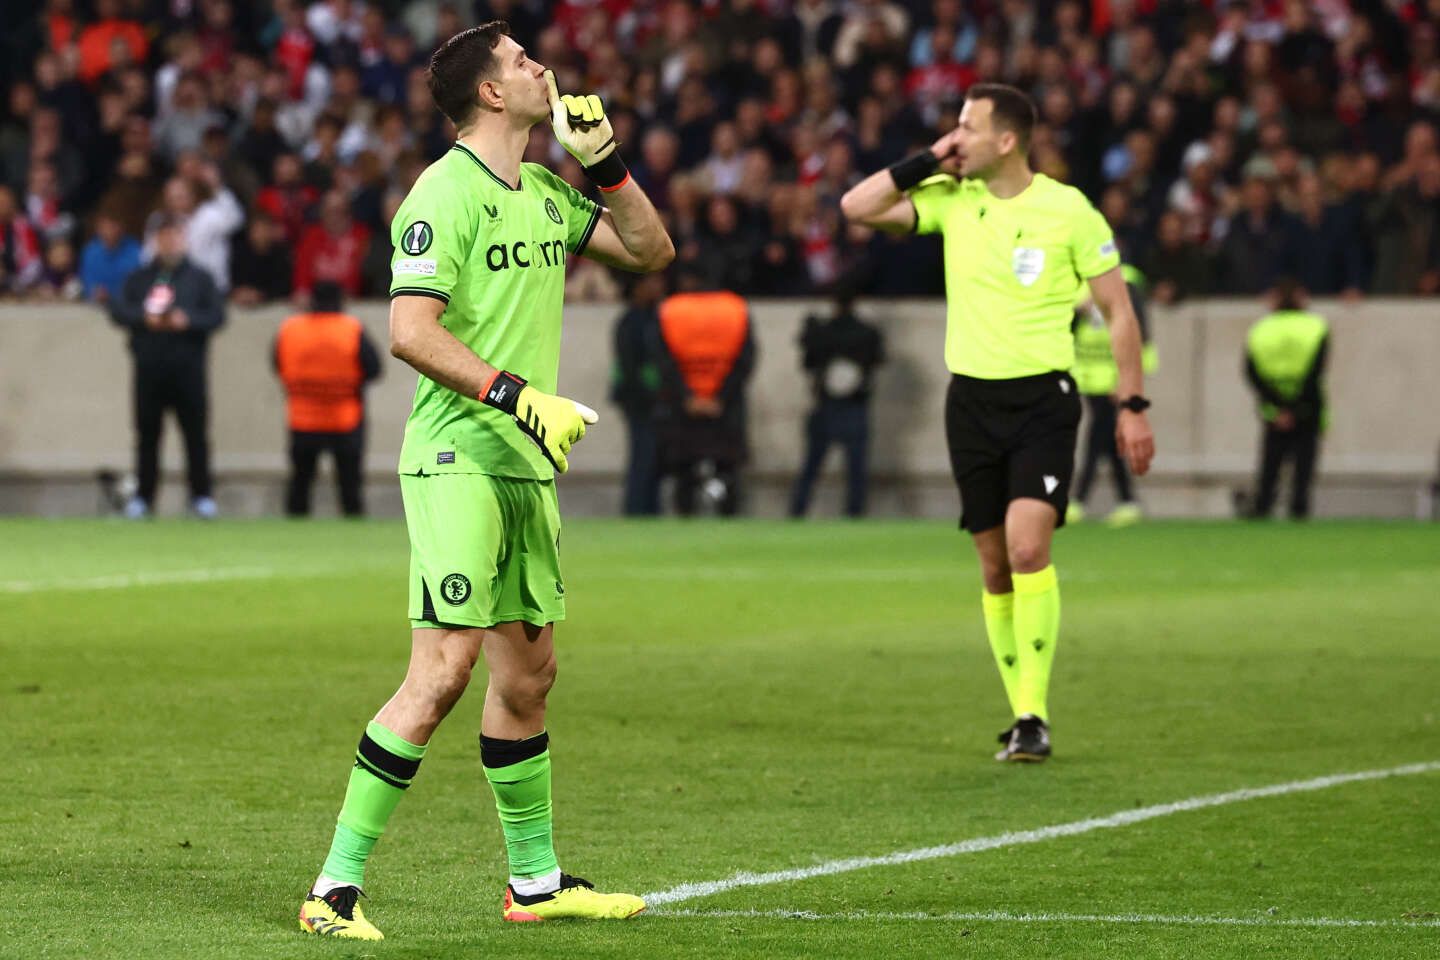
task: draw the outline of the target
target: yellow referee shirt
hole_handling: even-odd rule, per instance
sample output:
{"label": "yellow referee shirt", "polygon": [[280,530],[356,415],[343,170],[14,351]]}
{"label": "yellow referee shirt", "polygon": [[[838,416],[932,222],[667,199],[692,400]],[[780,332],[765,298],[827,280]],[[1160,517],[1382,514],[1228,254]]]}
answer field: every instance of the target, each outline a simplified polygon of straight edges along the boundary
{"label": "yellow referee shirt", "polygon": [[1012,199],[997,199],[981,181],[940,175],[925,180],[909,193],[918,214],[916,230],[920,234],[943,233],[947,299],[946,364],[952,373],[982,379],[1011,379],[1070,369],[1075,359],[1071,323],[1076,297],[1082,283],[1119,265],[1120,259],[1108,223],[1079,190],[1037,173],[1028,187]]}

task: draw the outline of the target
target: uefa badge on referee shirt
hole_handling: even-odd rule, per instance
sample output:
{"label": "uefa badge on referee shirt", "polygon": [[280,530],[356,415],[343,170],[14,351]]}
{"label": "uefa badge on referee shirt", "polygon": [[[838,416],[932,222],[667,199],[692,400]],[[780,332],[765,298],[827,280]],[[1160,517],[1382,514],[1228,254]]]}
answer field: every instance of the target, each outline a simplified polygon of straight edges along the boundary
{"label": "uefa badge on referee shirt", "polygon": [[1019,281],[1023,286],[1028,287],[1034,284],[1044,269],[1045,259],[1045,252],[1043,248],[1015,247],[1012,253],[1012,270]]}

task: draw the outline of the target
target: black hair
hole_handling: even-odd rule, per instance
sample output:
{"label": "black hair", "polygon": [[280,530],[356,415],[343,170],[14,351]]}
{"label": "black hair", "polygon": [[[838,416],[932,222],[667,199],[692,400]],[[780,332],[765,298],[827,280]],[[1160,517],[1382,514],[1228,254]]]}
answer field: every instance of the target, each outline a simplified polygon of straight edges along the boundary
{"label": "black hair", "polygon": [[979,83],[970,87],[965,98],[971,101],[986,99],[992,102],[992,124],[1015,133],[1022,153],[1028,149],[1032,133],[1037,121],[1037,109],[1034,102],[1026,93],[1010,85],[995,83]]}
{"label": "black hair", "polygon": [[314,312],[325,313],[339,313],[343,308],[343,291],[340,285],[332,280],[324,280],[314,283],[311,294],[311,307]]}
{"label": "black hair", "polygon": [[1275,306],[1277,310],[1290,311],[1301,310],[1304,306],[1305,291],[1303,286],[1296,276],[1286,275],[1278,278],[1274,286]]}
{"label": "black hair", "polygon": [[454,124],[458,130],[467,126],[478,106],[476,88],[481,81],[497,73],[498,61],[494,51],[502,36],[509,36],[510,28],[505,21],[495,20],[464,30],[448,40],[432,55],[426,78],[432,97],[437,106]]}

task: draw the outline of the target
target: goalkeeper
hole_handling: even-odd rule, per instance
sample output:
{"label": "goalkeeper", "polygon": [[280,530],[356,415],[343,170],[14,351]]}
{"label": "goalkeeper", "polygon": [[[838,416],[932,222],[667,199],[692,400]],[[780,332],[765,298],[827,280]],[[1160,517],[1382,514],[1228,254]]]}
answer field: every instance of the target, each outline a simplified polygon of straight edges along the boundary
{"label": "goalkeeper", "polygon": [[[457,143],[419,177],[392,222],[391,351],[420,373],[398,468],[410,539],[409,616],[413,628],[408,672],[398,690],[369,723],[361,737],[328,857],[299,914],[306,932],[369,940],[383,938],[358,905],[368,857],[417,772],[433,732],[469,686],[472,668],[483,653],[488,675],[480,733],[480,759],[498,808],[510,864],[502,915],[509,921],[625,918],[645,907],[637,896],[599,893],[587,882],[562,872],[553,846],[546,699],[556,673],[552,626],[566,616],[558,554],[560,523],[554,480],[596,416],[588,407],[556,395],[566,256],[575,253],[630,271],[657,271],[673,260],[673,246],[649,200],[627,173],[598,97],[559,96],[553,74],[528,57],[497,20],[465,31],[448,40],[431,58],[427,79],[434,101],[458,129]],[[599,207],[541,165],[520,162],[532,126],[548,117],[563,148],[575,156],[606,199]]]}

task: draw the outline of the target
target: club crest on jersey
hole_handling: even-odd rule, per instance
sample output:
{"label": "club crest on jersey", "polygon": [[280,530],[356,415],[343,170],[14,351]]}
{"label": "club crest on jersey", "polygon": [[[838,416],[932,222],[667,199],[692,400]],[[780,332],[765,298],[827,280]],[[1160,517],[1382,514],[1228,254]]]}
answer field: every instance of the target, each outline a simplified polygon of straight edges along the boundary
{"label": "club crest on jersey", "polygon": [[563,225],[563,219],[553,199],[547,197],[545,201],[545,209],[548,217],[557,224]]}
{"label": "club crest on jersey", "polygon": [[1040,276],[1043,271],[1046,258],[1044,248],[1015,247],[1012,253],[1012,271],[1021,284],[1026,287],[1032,286]]}
{"label": "club crest on jersey", "polygon": [[441,593],[443,598],[447,603],[457,606],[463,604],[469,597],[471,593],[471,584],[468,578],[462,574],[453,573],[446,576],[441,583]]}
{"label": "club crest on jersey", "polygon": [[400,241],[401,250],[412,256],[417,256],[427,251],[433,242],[433,231],[430,225],[424,221],[417,221],[410,224],[403,232]]}

